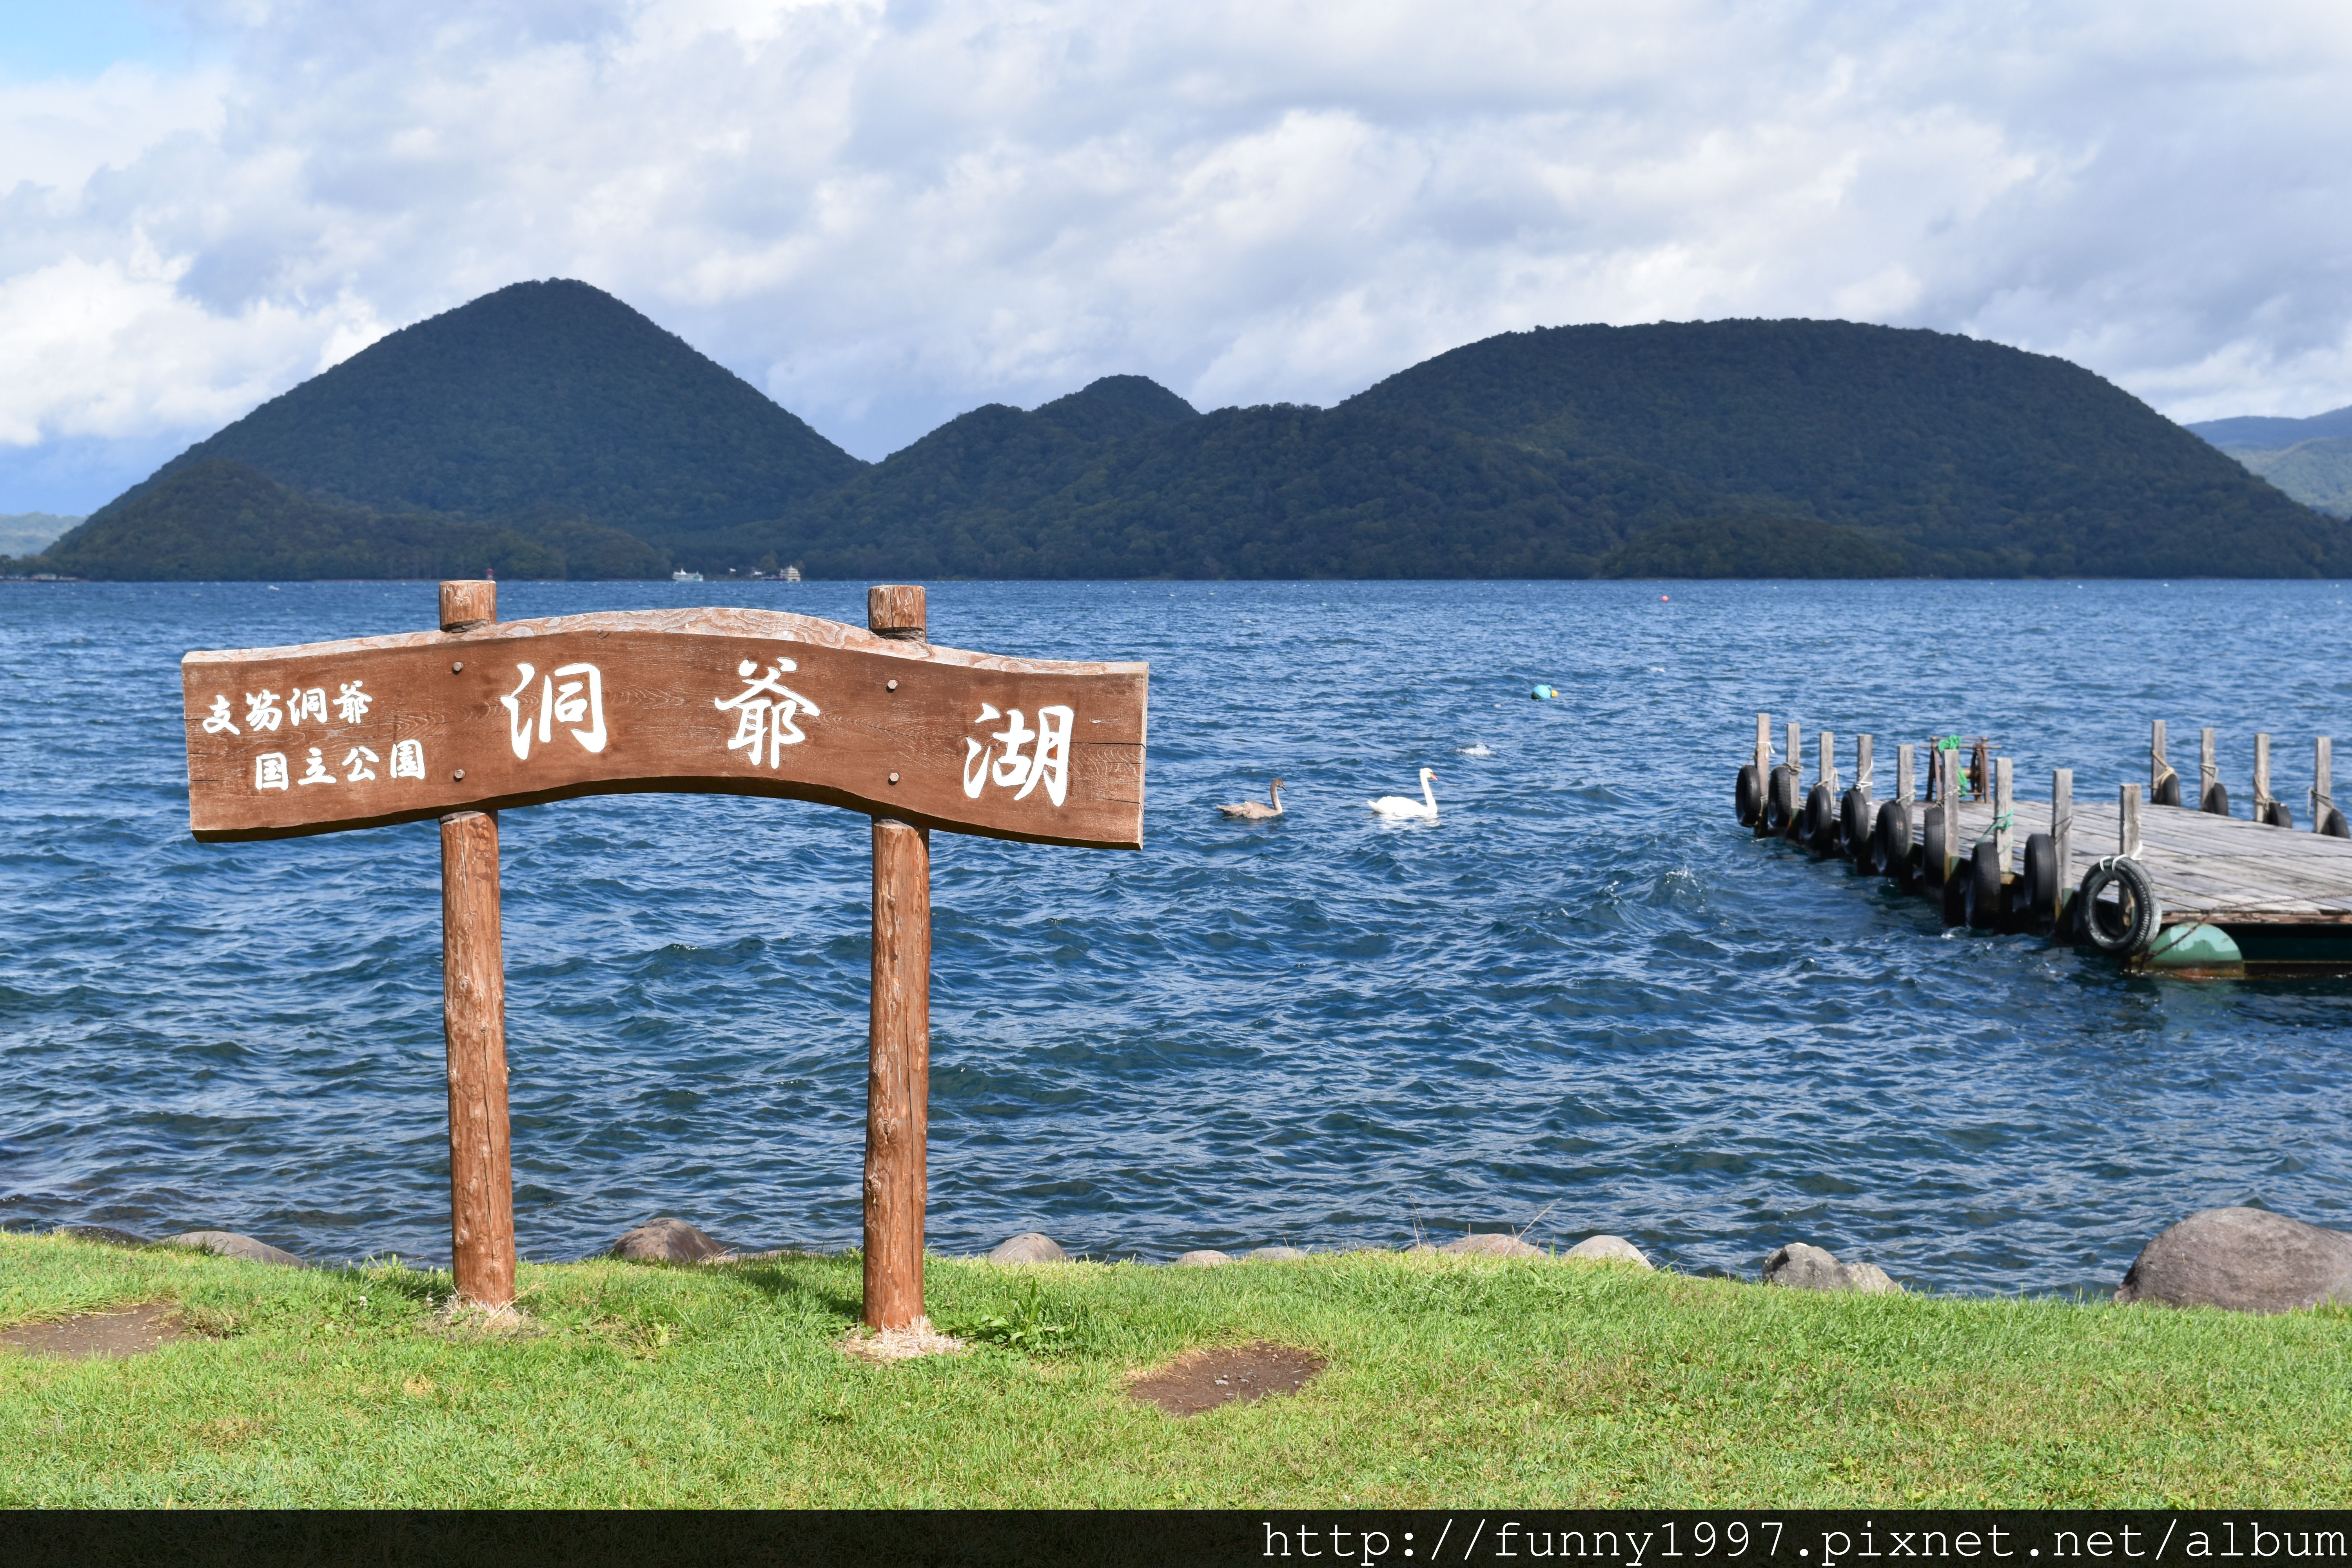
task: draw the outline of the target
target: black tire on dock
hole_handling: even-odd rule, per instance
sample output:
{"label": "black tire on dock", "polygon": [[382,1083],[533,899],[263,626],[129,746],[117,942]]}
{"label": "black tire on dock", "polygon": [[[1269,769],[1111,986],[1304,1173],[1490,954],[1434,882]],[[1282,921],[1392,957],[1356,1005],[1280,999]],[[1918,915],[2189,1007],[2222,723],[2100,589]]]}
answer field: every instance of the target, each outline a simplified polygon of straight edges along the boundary
{"label": "black tire on dock", "polygon": [[2032,834],[2026,838],[2022,895],[2027,903],[2031,924],[2037,927],[2049,919],[2055,897],[2059,875],[2053,837],[2049,834]]}
{"label": "black tire on dock", "polygon": [[1889,800],[1880,805],[1873,832],[1874,858],[1879,868],[1900,885],[1908,886],[1912,879],[1909,813],[1903,803]]}
{"label": "black tire on dock", "polygon": [[1978,842],[1972,848],[1965,876],[1964,901],[1967,922],[1972,929],[1993,930],[2000,924],[2002,885],[2001,870],[1996,843],[1990,839]]}
{"label": "black tire on dock", "polygon": [[2315,830],[2318,835],[2342,838],[2352,838],[2352,825],[2348,825],[2344,812],[2331,805],[2324,808],[2319,821],[2315,825]]}
{"label": "black tire on dock", "polygon": [[1940,889],[1944,881],[1946,866],[1945,810],[1941,805],[1929,805],[1924,811],[1921,841],[1920,882],[1930,890]]}
{"label": "black tire on dock", "polygon": [[[2085,876],[2074,901],[2077,926],[2085,941],[2104,952],[2121,957],[2145,951],[2155,940],[2162,913],[2147,870],[2137,860],[2117,857],[2100,860]],[[2103,902],[2100,895],[2112,889],[2116,895],[2115,900]]]}
{"label": "black tire on dock", "polygon": [[2257,820],[2268,826],[2290,829],[2294,826],[2293,814],[2290,806],[2284,801],[2272,800],[2262,805],[2257,811]]}
{"label": "black tire on dock", "polygon": [[1874,873],[1878,868],[1874,802],[1857,787],[1848,795],[1852,809],[1846,826],[1844,847],[1856,873],[1865,875]]}
{"label": "black tire on dock", "polygon": [[1818,855],[1826,856],[1833,849],[1837,829],[1837,804],[1827,784],[1816,784],[1807,796],[1801,839]]}
{"label": "black tire on dock", "polygon": [[2200,809],[2202,813],[2222,816],[2231,816],[2227,790],[2224,784],[2217,781],[2204,792]]}
{"label": "black tire on dock", "polygon": [[2151,804],[2179,807],[2180,802],[2180,790],[2179,774],[2168,772],[2152,786],[2150,794]]}
{"label": "black tire on dock", "polygon": [[1794,821],[1798,808],[1797,778],[1794,769],[1783,764],[1772,770],[1768,782],[1766,813],[1762,827],[1769,835],[1784,835]]}
{"label": "black tire on dock", "polygon": [[1850,787],[1839,797],[1837,827],[1840,851],[1850,858],[1854,853],[1856,837],[1861,825],[1858,821],[1862,808],[1859,787]]}
{"label": "black tire on dock", "polygon": [[1763,814],[1763,784],[1757,764],[1752,762],[1742,765],[1738,771],[1735,793],[1737,817],[1741,826],[1752,827],[1756,826]]}

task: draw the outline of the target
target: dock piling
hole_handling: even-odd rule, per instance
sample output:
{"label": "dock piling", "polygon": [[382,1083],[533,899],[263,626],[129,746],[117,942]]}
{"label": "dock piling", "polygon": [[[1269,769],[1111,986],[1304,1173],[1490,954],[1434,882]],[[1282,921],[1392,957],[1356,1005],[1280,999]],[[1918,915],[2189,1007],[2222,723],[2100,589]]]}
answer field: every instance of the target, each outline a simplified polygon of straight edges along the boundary
{"label": "dock piling", "polygon": [[1905,743],[1898,746],[1896,799],[1907,805],[1914,799],[1915,790],[1915,748],[1913,744]]}
{"label": "dock piling", "polygon": [[2006,879],[2012,871],[2013,821],[2012,760],[2004,756],[1994,763],[1994,817],[1993,837],[1997,860],[2001,875]]}
{"label": "dock piling", "polygon": [[2120,785],[2118,855],[2125,858],[2137,858],[2141,852],[2140,807],[2140,786],[2135,784]]}
{"label": "dock piling", "polygon": [[2057,768],[2053,773],[2052,795],[2052,834],[2054,862],[2058,871],[2050,915],[2053,931],[2064,931],[2063,917],[2066,901],[2073,889],[2068,886],[2067,876],[2070,865],[2071,832],[2073,822],[2072,794],[2073,770]]}

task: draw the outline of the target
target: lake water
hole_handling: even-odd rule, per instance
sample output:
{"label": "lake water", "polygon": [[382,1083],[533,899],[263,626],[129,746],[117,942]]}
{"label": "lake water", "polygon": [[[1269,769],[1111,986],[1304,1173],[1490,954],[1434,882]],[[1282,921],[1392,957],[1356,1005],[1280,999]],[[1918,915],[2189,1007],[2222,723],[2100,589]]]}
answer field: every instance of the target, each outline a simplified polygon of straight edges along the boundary
{"label": "lake water", "polygon": [[[2124,978],[2109,963],[2028,938],[1944,933],[1927,905],[1737,829],[1730,784],[1758,711],[1879,739],[1884,790],[1896,741],[1958,728],[2000,737],[2032,795],[2069,764],[2086,800],[2143,773],[2147,720],[2170,719],[2178,763],[2212,723],[2241,800],[2255,728],[2272,731],[2300,821],[2313,733],[2352,735],[2352,598],[2336,584],[942,584],[929,597],[940,642],[1033,657],[1148,658],[1153,668],[1147,848],[1133,855],[936,837],[930,1243],[966,1253],[1033,1227],[1090,1254],[1164,1258],[1192,1247],[1390,1245],[1508,1226],[1552,1246],[1612,1231],[1685,1271],[1749,1271],[1779,1243],[1809,1239],[1926,1288],[1976,1292],[2109,1290],[2145,1238],[2194,1208],[2255,1202],[2326,1225],[2352,1225],[2344,1084],[2352,982],[2200,984]],[[182,652],[417,629],[436,619],[432,584],[0,586],[0,1222],[244,1230],[311,1258],[448,1256],[436,833],[429,824],[271,844],[205,846],[188,838],[177,661]],[[574,1258],[659,1213],[747,1245],[848,1248],[859,1238],[869,858],[864,818],[796,804],[648,795],[516,810],[502,819],[517,1228],[527,1258]],[[862,584],[507,584],[502,617],[706,602],[783,608],[863,624]],[[1382,824],[1365,798],[1410,791],[1423,764],[1437,769],[1440,824]],[[1286,776],[1288,818],[1245,828],[1217,813]]]}

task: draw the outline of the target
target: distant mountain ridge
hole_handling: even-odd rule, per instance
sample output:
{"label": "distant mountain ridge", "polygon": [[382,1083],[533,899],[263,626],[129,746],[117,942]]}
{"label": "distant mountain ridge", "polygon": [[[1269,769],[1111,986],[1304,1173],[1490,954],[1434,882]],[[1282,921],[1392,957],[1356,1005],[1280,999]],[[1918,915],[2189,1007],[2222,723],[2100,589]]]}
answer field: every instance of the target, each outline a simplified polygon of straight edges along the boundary
{"label": "distant mountain ridge", "polygon": [[2314,439],[2352,437],[2352,405],[2308,417],[2237,416],[2189,424],[2185,427],[2214,446],[2225,448],[2274,450]]}
{"label": "distant mountain ridge", "polygon": [[2352,517],[2352,405],[2307,418],[2244,416],[2199,423],[2187,426],[2292,497],[2310,506],[2339,517]]}
{"label": "distant mountain ridge", "polygon": [[1747,321],[1507,332],[1434,357],[1328,409],[1285,404],[1202,412],[1143,376],[1108,376],[1030,411],[993,404],[961,415],[877,464],[864,464],[618,300],[582,283],[520,283],[394,334],[194,447],[92,516],[48,552],[49,568],[92,576],[438,574],[498,562],[504,575],[654,575],[680,565],[847,577],[1574,577],[1598,575],[2307,575],[2352,572],[2352,528],[2296,502],[2108,383],[2070,363],[1948,334],[1831,321]]}

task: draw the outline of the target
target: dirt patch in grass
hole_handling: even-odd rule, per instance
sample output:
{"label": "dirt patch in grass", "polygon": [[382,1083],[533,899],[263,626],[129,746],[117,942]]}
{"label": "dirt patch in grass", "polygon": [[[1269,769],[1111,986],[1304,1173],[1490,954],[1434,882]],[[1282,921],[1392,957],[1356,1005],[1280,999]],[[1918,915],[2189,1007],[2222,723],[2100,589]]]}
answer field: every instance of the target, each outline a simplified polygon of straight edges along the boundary
{"label": "dirt patch in grass", "polygon": [[1239,1403],[1297,1390],[1325,1368],[1326,1360],[1311,1352],[1260,1342],[1244,1346],[1213,1348],[1189,1352],[1165,1366],[1139,1375],[1129,1382],[1129,1396],[1180,1416],[1197,1415],[1230,1403]]}
{"label": "dirt patch in grass", "polygon": [[71,1359],[120,1358],[150,1352],[167,1342],[187,1337],[175,1303],[153,1302],[131,1308],[104,1312],[87,1313],[58,1321],[21,1324],[0,1332],[0,1345],[22,1353]]}

